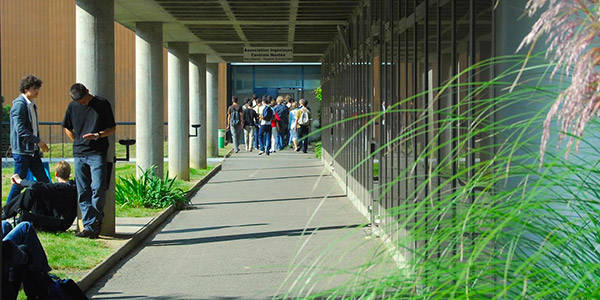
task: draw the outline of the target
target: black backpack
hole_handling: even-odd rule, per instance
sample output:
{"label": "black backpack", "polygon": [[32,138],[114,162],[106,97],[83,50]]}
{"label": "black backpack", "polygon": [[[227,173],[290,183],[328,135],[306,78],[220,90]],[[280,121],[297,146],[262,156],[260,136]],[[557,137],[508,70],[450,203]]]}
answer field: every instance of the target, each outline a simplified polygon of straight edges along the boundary
{"label": "black backpack", "polygon": [[274,114],[273,109],[269,106],[267,105],[263,110],[262,114],[263,118],[263,120],[268,121],[272,121]]}
{"label": "black backpack", "polygon": [[41,230],[53,232],[66,231],[73,223],[77,214],[76,203],[71,203],[69,209],[63,207],[57,208],[49,201],[44,201],[42,197],[36,197],[33,189],[26,189],[21,193],[12,198],[10,203],[4,207],[4,214],[3,219],[6,219],[18,216],[17,223],[24,221],[30,221],[37,230]]}
{"label": "black backpack", "polygon": [[240,114],[238,109],[233,108],[232,111],[232,113],[230,119],[230,126],[233,127],[237,126],[240,122]]}

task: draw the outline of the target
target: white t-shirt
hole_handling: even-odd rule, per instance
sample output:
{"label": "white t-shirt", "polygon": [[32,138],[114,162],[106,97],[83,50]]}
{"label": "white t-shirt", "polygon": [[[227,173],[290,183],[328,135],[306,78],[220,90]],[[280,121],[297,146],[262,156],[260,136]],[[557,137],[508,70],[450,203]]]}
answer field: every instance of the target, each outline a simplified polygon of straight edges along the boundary
{"label": "white t-shirt", "polygon": [[[267,105],[263,105],[259,107],[258,111],[258,115],[261,116],[262,116],[264,110],[266,106]],[[261,120],[260,124],[263,125],[271,125],[271,121],[267,121],[262,119]]]}

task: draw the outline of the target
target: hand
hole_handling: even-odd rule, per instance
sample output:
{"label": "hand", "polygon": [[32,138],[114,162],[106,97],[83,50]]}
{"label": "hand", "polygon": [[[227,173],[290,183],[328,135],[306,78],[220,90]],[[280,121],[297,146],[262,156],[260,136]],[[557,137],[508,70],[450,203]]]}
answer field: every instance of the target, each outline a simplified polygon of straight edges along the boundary
{"label": "hand", "polygon": [[229,131],[230,128],[228,124],[225,129],[227,131]]}
{"label": "hand", "polygon": [[22,180],[18,174],[14,174],[11,178],[11,181],[13,184],[20,185],[20,184]]}
{"label": "hand", "polygon": [[98,133],[87,133],[89,134],[84,134],[82,137],[82,138],[90,140],[97,140],[100,136],[100,134]]}
{"label": "hand", "polygon": [[41,141],[38,144],[38,145],[42,151],[43,152],[49,152],[49,148],[45,142]]}

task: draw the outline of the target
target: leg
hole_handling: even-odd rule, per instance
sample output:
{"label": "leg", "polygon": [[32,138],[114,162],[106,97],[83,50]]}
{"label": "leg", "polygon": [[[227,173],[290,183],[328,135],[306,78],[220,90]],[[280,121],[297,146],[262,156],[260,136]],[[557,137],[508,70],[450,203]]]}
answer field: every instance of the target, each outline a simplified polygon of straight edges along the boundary
{"label": "leg", "polygon": [[249,136],[248,151],[252,151],[252,149],[255,137],[254,134],[254,128],[252,127],[250,127],[248,131],[249,132]]}
{"label": "leg", "polygon": [[259,146],[258,148],[262,153],[264,150],[264,136],[265,132],[263,128],[263,126],[261,126],[259,130],[258,139],[257,137],[257,142]]}
{"label": "leg", "polygon": [[255,142],[254,145],[257,150],[260,150],[260,140],[259,127],[255,126],[254,129]]}
{"label": "leg", "polygon": [[277,132],[276,128],[271,127],[271,148],[270,146],[271,152],[276,152],[276,148]]}
{"label": "leg", "polygon": [[94,213],[89,211],[92,210],[91,205],[92,191],[90,186],[92,181],[91,175],[90,168],[85,157],[75,157],[74,162],[76,183],[78,194],[78,199],[79,207],[81,211],[82,221],[85,229],[89,229],[88,228],[90,224],[86,224],[86,220],[90,220],[90,214]]}
{"label": "leg", "polygon": [[48,264],[48,260],[41,244],[33,227],[30,223],[25,221],[20,223],[3,238],[3,241],[9,240],[18,245],[25,245],[30,259],[30,264],[36,271],[49,272],[51,269]]}
{"label": "leg", "polygon": [[239,148],[237,136],[237,129],[236,131],[235,127],[231,127],[230,130],[232,136],[232,140],[234,145],[234,149],[236,153],[237,152],[239,151]]}
{"label": "leg", "polygon": [[13,228],[9,221],[3,220],[2,223],[2,235],[3,237],[7,235]]}
{"label": "leg", "polygon": [[[90,225],[90,229],[95,232],[99,231],[104,214],[103,210],[105,202],[105,197],[106,189],[103,183],[105,182],[107,174],[106,163],[103,155],[89,155],[87,158],[91,174],[91,202],[93,215],[91,215],[91,219],[87,220]],[[85,224],[85,218],[84,220],[84,226]]]}
{"label": "leg", "polygon": [[272,146],[271,142],[272,138],[272,127],[269,125],[264,125],[265,127],[265,151],[268,156],[269,154],[269,152]]}
{"label": "leg", "polygon": [[[25,155],[13,154],[14,164],[14,174],[18,174],[22,178],[26,177],[30,168],[31,158]],[[13,184],[7,198],[6,205],[10,202],[12,198],[21,192],[22,186]]]}
{"label": "leg", "polygon": [[303,153],[307,153],[307,151],[309,143],[309,136],[308,136],[310,132],[310,128],[307,126],[303,126],[306,127],[305,129],[303,143],[303,150],[302,148]]}
{"label": "leg", "polygon": [[244,133],[242,127],[240,127],[236,129],[237,133],[236,132],[238,139],[238,147],[245,144],[244,141]]}
{"label": "leg", "polygon": [[34,157],[31,160],[30,165],[30,169],[32,173],[35,177],[37,182],[42,182],[49,183],[50,181],[43,166],[39,153],[36,153]]}

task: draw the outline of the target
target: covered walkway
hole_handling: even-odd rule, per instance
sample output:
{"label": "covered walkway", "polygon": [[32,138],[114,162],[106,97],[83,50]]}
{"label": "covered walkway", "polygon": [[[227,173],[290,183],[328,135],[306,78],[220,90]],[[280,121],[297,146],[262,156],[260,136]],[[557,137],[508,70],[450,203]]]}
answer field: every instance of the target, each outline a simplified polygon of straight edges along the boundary
{"label": "covered walkway", "polygon": [[[312,153],[304,154],[288,151],[282,151],[267,157],[241,152],[226,160],[222,170],[193,197],[192,209],[179,212],[153,237],[91,289],[89,296],[100,299],[261,299],[292,292],[288,296],[304,295],[316,283],[315,291],[333,287],[356,277],[352,273],[361,273],[360,265],[372,259],[375,254],[382,252],[384,248],[378,239],[370,238],[367,229],[360,227],[368,221],[355,209],[330,173],[324,173],[322,164]],[[393,269],[391,259],[389,264],[379,264],[378,268]],[[371,276],[380,270],[368,270]],[[350,272],[342,276],[332,274]],[[296,278],[300,280],[291,288]]]}

